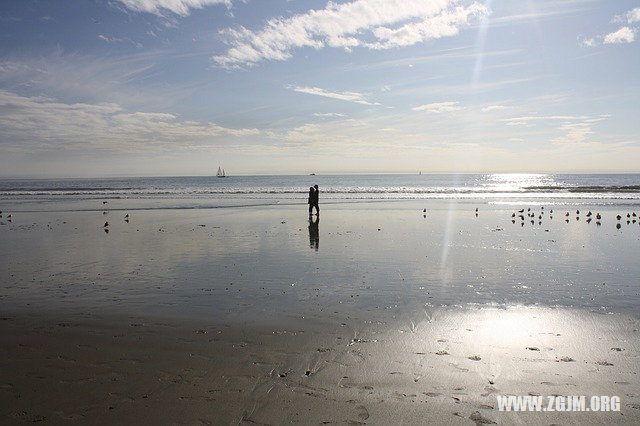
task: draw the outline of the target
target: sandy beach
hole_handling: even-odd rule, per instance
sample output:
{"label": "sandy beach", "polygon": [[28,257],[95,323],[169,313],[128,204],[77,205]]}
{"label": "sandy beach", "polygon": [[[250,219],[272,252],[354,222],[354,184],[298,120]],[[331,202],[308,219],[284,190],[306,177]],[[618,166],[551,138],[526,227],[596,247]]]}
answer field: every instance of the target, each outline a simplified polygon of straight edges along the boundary
{"label": "sandy beach", "polygon": [[[128,209],[127,200],[113,200],[106,207],[87,200],[86,209],[50,208],[45,211],[9,205],[14,215],[0,227],[2,370],[0,419],[8,423],[46,422],[52,424],[286,424],[637,424],[640,420],[638,286],[639,267],[635,261],[640,242],[640,225],[629,223],[618,229],[615,215],[627,212],[627,206],[595,206],[603,215],[602,224],[588,223],[568,204],[544,205],[556,215],[533,224],[511,218],[521,208],[541,211],[541,202],[497,203],[441,200],[322,204],[321,220],[307,218],[304,204],[190,209]],[[547,397],[579,395],[590,396],[618,396],[620,411],[576,412],[503,412],[496,401],[499,395],[543,396],[546,408]]]}

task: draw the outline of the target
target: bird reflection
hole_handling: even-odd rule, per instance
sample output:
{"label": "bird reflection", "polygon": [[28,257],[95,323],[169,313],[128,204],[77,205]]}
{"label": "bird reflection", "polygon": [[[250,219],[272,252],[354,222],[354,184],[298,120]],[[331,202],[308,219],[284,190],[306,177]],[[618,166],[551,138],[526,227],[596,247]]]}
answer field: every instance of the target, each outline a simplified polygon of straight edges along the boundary
{"label": "bird reflection", "polygon": [[315,249],[317,252],[319,248],[319,215],[314,217],[310,216],[309,219],[309,227],[308,225],[310,247]]}

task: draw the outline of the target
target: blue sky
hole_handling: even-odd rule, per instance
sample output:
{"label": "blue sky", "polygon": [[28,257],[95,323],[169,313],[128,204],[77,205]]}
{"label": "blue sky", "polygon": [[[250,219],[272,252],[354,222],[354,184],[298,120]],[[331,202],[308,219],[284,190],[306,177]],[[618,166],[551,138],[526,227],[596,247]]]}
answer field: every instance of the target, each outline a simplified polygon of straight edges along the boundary
{"label": "blue sky", "polygon": [[350,1],[244,0],[66,0],[56,1],[4,0],[0,6],[0,176],[56,176],[210,175],[221,165],[231,174],[275,173],[406,172],[571,172],[640,171],[640,2],[582,0],[554,1],[354,0]]}

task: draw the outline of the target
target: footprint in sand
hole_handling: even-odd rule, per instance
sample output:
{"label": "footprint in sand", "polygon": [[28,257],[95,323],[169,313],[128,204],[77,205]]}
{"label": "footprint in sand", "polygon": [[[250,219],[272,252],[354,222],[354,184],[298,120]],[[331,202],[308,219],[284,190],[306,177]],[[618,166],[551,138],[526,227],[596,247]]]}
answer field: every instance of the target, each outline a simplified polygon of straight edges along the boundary
{"label": "footprint in sand", "polygon": [[526,347],[527,350],[534,351],[540,351],[540,349],[536,347]]}
{"label": "footprint in sand", "polygon": [[437,352],[434,354],[442,356],[443,355],[449,355],[449,353],[445,350],[441,350]]}
{"label": "footprint in sand", "polygon": [[367,420],[369,417],[369,413],[367,409],[364,405],[360,405],[356,407],[357,413],[358,418],[362,420]]}
{"label": "footprint in sand", "polygon": [[623,349],[618,347],[612,347],[611,350],[614,351],[619,352],[623,351]]}
{"label": "footprint in sand", "polygon": [[481,415],[480,411],[476,411],[469,416],[469,419],[473,421],[478,425],[489,424],[495,424],[497,423]]}
{"label": "footprint in sand", "polygon": [[615,364],[610,363],[607,361],[599,361],[595,363],[602,366],[612,366]]}
{"label": "footprint in sand", "polygon": [[481,359],[482,358],[476,355],[474,355],[467,358],[470,360],[475,361],[480,361]]}
{"label": "footprint in sand", "polygon": [[496,392],[498,390],[494,387],[492,386],[486,386],[484,389],[486,392],[480,395],[484,397],[491,395],[491,394]]}
{"label": "footprint in sand", "polygon": [[572,362],[576,361],[572,358],[567,356],[561,357],[559,361],[564,362]]}

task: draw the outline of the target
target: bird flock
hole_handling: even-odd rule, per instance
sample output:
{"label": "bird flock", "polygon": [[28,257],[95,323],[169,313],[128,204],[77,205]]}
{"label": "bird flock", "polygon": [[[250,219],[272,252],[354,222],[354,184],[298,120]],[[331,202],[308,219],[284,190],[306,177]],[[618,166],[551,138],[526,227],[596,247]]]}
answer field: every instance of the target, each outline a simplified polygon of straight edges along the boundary
{"label": "bird flock", "polygon": [[[512,212],[511,217],[512,224],[519,222],[522,227],[529,221],[532,226],[537,222],[540,226],[546,217],[552,221],[554,213],[553,208],[546,211],[544,206],[541,206],[539,212],[531,208],[522,209]],[[564,212],[564,222],[569,223],[574,216],[576,221],[580,221],[582,217],[586,218],[585,222],[589,224],[594,220],[597,226],[602,226],[603,216],[598,212],[594,213],[590,210],[584,213],[577,209],[575,215],[568,211]],[[627,225],[640,223],[640,215],[629,211],[626,215],[626,221]],[[616,228],[620,229],[625,218],[619,214],[615,217],[617,221]],[[479,214],[476,208],[476,216]]]}

